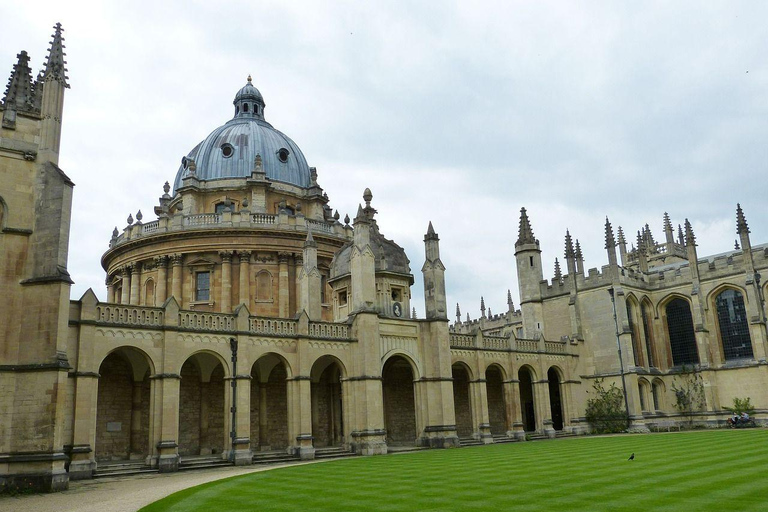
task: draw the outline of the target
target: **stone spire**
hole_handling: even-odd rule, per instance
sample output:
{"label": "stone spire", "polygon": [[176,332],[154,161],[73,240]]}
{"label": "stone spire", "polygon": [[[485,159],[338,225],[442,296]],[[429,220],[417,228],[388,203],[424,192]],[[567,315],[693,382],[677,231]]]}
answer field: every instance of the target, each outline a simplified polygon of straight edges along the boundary
{"label": "stone spire", "polygon": [[637,247],[636,251],[639,268],[642,273],[648,272],[648,266],[647,251],[645,245],[646,241],[641,231],[637,231]]}
{"label": "stone spire", "polygon": [[461,323],[461,313],[459,303],[457,303],[456,306],[456,323],[459,324]]}
{"label": "stone spire", "polygon": [[607,216],[606,215],[605,226],[605,248],[610,250],[615,248],[616,244],[612,227]]}
{"label": "stone spire", "polygon": [[626,241],[623,230],[621,226],[618,227],[618,244],[620,256],[621,265],[626,268],[628,259],[627,256],[627,252]]}
{"label": "stone spire", "polygon": [[698,261],[695,236],[691,225],[687,217],[685,220],[685,235],[687,254],[691,271],[691,275],[694,287],[694,291],[698,289],[699,274],[698,269]]}
{"label": "stone spire", "polygon": [[750,231],[742,209],[739,203],[737,203],[737,234],[750,233]]}
{"label": "stone spire", "polygon": [[507,297],[508,311],[510,312],[514,312],[514,305],[511,294],[511,290],[508,289]]}
{"label": "stone spire", "polygon": [[554,269],[554,277],[556,282],[561,283],[562,281],[562,274],[560,264],[558,258],[555,258]]}
{"label": "stone spire", "polygon": [[577,272],[584,275],[584,261],[582,251],[580,245],[579,239],[576,239],[575,246],[575,254],[577,266]]}
{"label": "stone spire", "polygon": [[[674,231],[671,222],[670,218],[667,212],[665,211],[663,220],[664,224],[664,230],[666,239],[666,243],[669,245],[674,244]],[[669,249],[668,247],[668,252],[670,252]]]}
{"label": "stone spire", "polygon": [[686,217],[685,222],[685,236],[686,246],[691,245],[696,245],[695,236],[693,232],[692,227],[688,219]]}
{"label": "stone spire", "polygon": [[533,233],[527,214],[525,207],[521,208],[519,227],[519,234],[518,239],[515,245],[516,247],[520,245],[531,244],[536,244],[536,240]]}
{"label": "stone spire", "polygon": [[575,251],[572,239],[568,229],[567,229],[565,237],[565,256],[566,260],[575,259]]}
{"label": "stone spire", "polygon": [[54,27],[55,31],[52,40],[43,74],[43,78],[45,82],[56,81],[60,82],[64,87],[69,88],[68,79],[67,72],[64,49],[65,47],[63,43],[64,39],[62,35],[63,30],[60,23],[56,23]]}
{"label": "stone spire", "polygon": [[685,239],[683,233],[682,227],[679,223],[678,226],[678,243],[679,245],[684,247],[685,245]]}
{"label": "stone spire", "polygon": [[445,268],[440,259],[439,238],[434,229],[430,220],[427,231],[424,237],[425,251],[425,262],[422,268],[425,300],[425,309],[426,319],[443,319],[447,320],[447,303],[445,289]]}
{"label": "stone spire", "polygon": [[31,72],[29,65],[29,57],[26,51],[22,51],[17,55],[18,61],[14,66],[5,91],[2,101],[3,109],[2,128],[15,129],[16,123],[16,112],[20,111],[25,112],[34,110],[34,99]]}
{"label": "stone spire", "polygon": [[484,303],[484,299],[481,295],[481,303],[480,307],[481,313],[481,318],[486,318],[486,308]]}

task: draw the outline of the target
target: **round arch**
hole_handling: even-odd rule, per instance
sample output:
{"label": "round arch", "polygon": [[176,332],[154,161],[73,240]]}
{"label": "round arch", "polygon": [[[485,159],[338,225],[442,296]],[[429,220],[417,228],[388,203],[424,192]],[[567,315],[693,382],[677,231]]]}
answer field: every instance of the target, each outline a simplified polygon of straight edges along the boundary
{"label": "round arch", "polygon": [[178,373],[180,374],[184,365],[191,361],[198,365],[198,369],[202,372],[207,371],[211,371],[215,368],[217,364],[221,364],[225,377],[231,376],[231,373],[228,362],[221,354],[213,350],[201,349],[192,352],[184,356],[181,364],[178,369]]}
{"label": "round arch", "polygon": [[469,364],[463,360],[454,360],[451,366],[452,368],[457,367],[466,372],[468,377],[469,381],[473,381],[477,378],[471,368]]}
{"label": "round arch", "polygon": [[344,426],[344,394],[342,390],[342,381],[346,379],[346,369],[342,363],[337,357],[330,355],[324,355],[317,358],[312,365],[310,372],[311,388],[311,408],[313,445],[317,447],[338,446],[343,445],[345,437]]}
{"label": "round arch", "polygon": [[504,383],[507,379],[505,370],[499,363],[491,363],[486,368],[484,373],[488,411],[491,434],[496,436],[506,434],[506,432],[511,431],[511,426],[508,422],[507,405],[507,401],[504,390]]}
{"label": "round arch", "polygon": [[310,377],[313,382],[317,382],[323,372],[330,366],[334,364],[338,366],[340,373],[340,379],[347,379],[347,371],[345,366],[341,360],[335,355],[326,354],[318,357],[312,362],[310,373]]}
{"label": "round arch", "polygon": [[256,358],[251,366],[251,375],[254,371],[258,371],[259,373],[268,375],[277,364],[281,364],[284,366],[286,373],[286,377],[289,379],[293,378],[294,373],[290,362],[282,355],[275,352],[267,352],[260,355]]}
{"label": "round arch", "polygon": [[550,410],[553,427],[556,431],[562,431],[564,426],[563,399],[562,386],[564,381],[562,369],[555,365],[551,365],[547,371],[547,376],[550,404]]}
{"label": "round arch", "polygon": [[286,449],[291,443],[288,425],[288,382],[294,374],[289,361],[281,355],[274,352],[267,352],[259,356],[252,364],[250,370],[251,379],[250,384],[251,407],[250,412],[251,440],[254,451],[270,451]]}
{"label": "round arch", "polygon": [[520,400],[523,424],[524,430],[530,432],[535,431],[537,422],[535,410],[535,395],[533,386],[533,382],[537,381],[537,376],[534,368],[526,364],[519,367],[517,372],[519,387]]}
{"label": "round arch", "polygon": [[382,372],[386,365],[389,360],[395,357],[400,357],[407,361],[411,367],[412,372],[415,380],[420,379],[422,374],[421,370],[419,366],[411,354],[405,351],[398,349],[393,349],[384,354],[381,360],[381,364]]}
{"label": "round arch", "polygon": [[416,403],[415,382],[418,378],[415,372],[416,364],[407,354],[399,353],[390,353],[384,360],[382,368],[382,390],[384,421],[388,445],[414,445],[418,435],[416,429]]}
{"label": "round arch", "polygon": [[222,453],[226,445],[227,434],[225,426],[227,421],[226,392],[225,380],[231,373],[228,365],[219,353],[209,350],[198,350],[186,356],[179,370],[180,379],[179,396],[179,421],[178,448],[180,456],[216,456]]}
{"label": "round arch", "polygon": [[663,380],[659,378],[654,378],[651,384],[652,398],[654,410],[659,411],[664,410],[665,406],[665,400],[666,388],[665,384]]}
{"label": "round arch", "polygon": [[643,377],[639,377],[637,383],[638,381],[638,390],[640,406],[641,411],[648,411],[652,410],[653,400],[651,400],[652,396],[651,391],[651,385],[649,381]]}

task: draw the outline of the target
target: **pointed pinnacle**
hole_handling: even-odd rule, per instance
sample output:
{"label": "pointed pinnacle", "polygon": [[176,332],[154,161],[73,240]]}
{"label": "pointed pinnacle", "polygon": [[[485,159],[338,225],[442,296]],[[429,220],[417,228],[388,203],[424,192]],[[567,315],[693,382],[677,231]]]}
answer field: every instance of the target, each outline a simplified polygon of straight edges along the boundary
{"label": "pointed pinnacle", "polygon": [[621,245],[626,245],[626,242],[623,230],[621,226],[619,226],[618,229],[618,243]]}
{"label": "pointed pinnacle", "polygon": [[68,77],[66,75],[67,70],[66,65],[63,40],[62,33],[63,30],[59,22],[54,27],[55,30],[47,58],[44,73],[45,81],[60,81],[66,88],[70,88],[67,82]]}
{"label": "pointed pinnacle", "polygon": [[612,227],[607,216],[606,215],[605,228],[605,249],[613,249],[616,245],[615,241]]}
{"label": "pointed pinnacle", "polygon": [[317,247],[317,243],[314,240],[311,229],[307,229],[307,236],[304,245],[304,247]]}
{"label": "pointed pinnacle", "polygon": [[427,232],[428,236],[429,234],[434,235],[435,233],[431,220],[429,223]]}
{"label": "pointed pinnacle", "polygon": [[567,229],[565,239],[565,258],[568,259],[573,258],[575,255],[573,243],[572,238],[568,230]]}
{"label": "pointed pinnacle", "polygon": [[737,234],[750,233],[743,211],[740,205],[737,202]]}
{"label": "pointed pinnacle", "polygon": [[692,227],[688,219],[686,217],[685,222],[685,234],[686,246],[691,245],[695,246],[695,236],[693,232]]}
{"label": "pointed pinnacle", "polygon": [[582,259],[583,257],[579,241],[580,240],[576,239],[575,250],[575,255],[578,260]]}
{"label": "pointed pinnacle", "polygon": [[485,317],[485,312],[486,308],[484,303],[484,299],[481,295],[481,303],[480,307],[482,314],[483,317]]}
{"label": "pointed pinnacle", "polygon": [[740,250],[740,248],[738,240],[735,240],[734,246],[734,250]]}
{"label": "pointed pinnacle", "polygon": [[562,277],[561,269],[560,266],[559,262],[557,258],[555,258],[554,270],[554,274],[555,278],[559,281]]}
{"label": "pointed pinnacle", "polygon": [[664,231],[667,232],[673,232],[672,224],[671,223],[670,218],[667,212],[665,212],[664,215],[663,219],[664,225]]}
{"label": "pointed pinnacle", "polygon": [[507,297],[507,301],[508,305],[512,305],[513,303],[512,301],[511,290],[508,289]]}
{"label": "pointed pinnacle", "polygon": [[518,239],[515,245],[532,244],[536,243],[530,223],[527,214],[525,207],[521,208],[519,227],[519,234]]}
{"label": "pointed pinnacle", "polygon": [[683,246],[685,245],[685,241],[682,228],[680,224],[678,224],[678,244]]}
{"label": "pointed pinnacle", "polygon": [[429,240],[439,240],[438,236],[435,232],[432,224],[430,220],[428,227],[426,235],[424,236],[424,240],[425,242]]}
{"label": "pointed pinnacle", "polygon": [[3,97],[2,102],[6,109],[19,110],[24,111],[29,110],[30,103],[33,98],[33,91],[31,70],[29,66],[29,57],[26,51],[21,51],[17,56],[17,62],[14,66]]}
{"label": "pointed pinnacle", "polygon": [[459,303],[457,303],[456,306],[456,314],[457,318],[460,318],[461,315]]}

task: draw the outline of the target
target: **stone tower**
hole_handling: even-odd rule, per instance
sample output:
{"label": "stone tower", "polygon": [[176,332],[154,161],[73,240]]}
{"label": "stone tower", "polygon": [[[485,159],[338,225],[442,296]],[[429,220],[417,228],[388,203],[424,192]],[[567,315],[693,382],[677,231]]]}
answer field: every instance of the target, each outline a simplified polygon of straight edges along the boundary
{"label": "stone tower", "polygon": [[537,338],[543,330],[542,317],[542,302],[540,284],[543,279],[543,273],[541,259],[541,252],[538,240],[535,239],[525,208],[521,208],[518,239],[515,244],[515,253],[524,332],[525,338]]}
{"label": "stone tower", "polygon": [[447,319],[447,307],[445,291],[445,268],[440,259],[439,246],[439,239],[430,221],[426,235],[424,237],[426,259],[422,269],[424,284],[426,315],[427,319]]}
{"label": "stone tower", "polygon": [[45,67],[36,80],[32,81],[26,51],[19,54],[2,101],[2,126],[0,136],[0,243],[3,255],[0,261],[0,342],[0,489],[62,490],[68,486],[63,439],[65,394],[70,366],[66,353],[70,287],[72,283],[67,268],[69,235],[73,184],[58,166],[64,91],[68,87],[61,24],[56,24]]}

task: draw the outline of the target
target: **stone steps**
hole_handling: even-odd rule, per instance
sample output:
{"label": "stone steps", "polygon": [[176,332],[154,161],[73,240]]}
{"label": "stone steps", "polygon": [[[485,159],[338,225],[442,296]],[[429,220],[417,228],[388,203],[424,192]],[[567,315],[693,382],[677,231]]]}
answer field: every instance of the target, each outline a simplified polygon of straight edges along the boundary
{"label": "stone steps", "polygon": [[357,455],[355,453],[343,447],[324,447],[320,448],[315,448],[315,459],[324,459],[339,458],[355,456]]}
{"label": "stone steps", "polygon": [[179,464],[179,471],[186,471],[200,469],[206,469],[233,465],[233,463],[220,457],[214,456],[187,456],[185,457],[181,457]]}
{"label": "stone steps", "polygon": [[147,465],[142,461],[116,461],[114,462],[99,463],[96,470],[94,471],[93,478],[100,478],[124,476],[158,473],[158,470]]}
{"label": "stone steps", "polygon": [[461,447],[476,446],[483,446],[484,444],[481,440],[470,437],[465,437],[467,438],[459,438],[459,443]]}
{"label": "stone steps", "polygon": [[497,435],[493,435],[493,438],[494,444],[501,443],[510,443],[518,441],[514,438],[508,437],[506,435],[502,434],[498,435],[497,433]]}
{"label": "stone steps", "polygon": [[295,462],[300,459],[295,455],[290,454],[285,451],[269,451],[267,452],[255,452],[252,459],[254,464],[273,464]]}

